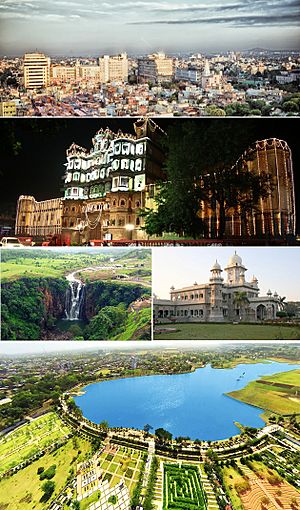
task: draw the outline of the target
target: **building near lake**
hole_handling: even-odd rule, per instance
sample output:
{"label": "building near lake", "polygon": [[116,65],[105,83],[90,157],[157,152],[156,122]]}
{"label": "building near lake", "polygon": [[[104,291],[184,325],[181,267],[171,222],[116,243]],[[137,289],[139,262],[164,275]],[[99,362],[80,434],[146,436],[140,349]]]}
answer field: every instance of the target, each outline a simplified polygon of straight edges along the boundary
{"label": "building near lake", "polygon": [[269,290],[266,296],[260,296],[257,278],[253,275],[251,280],[247,281],[245,274],[247,270],[240,256],[235,252],[230,258],[224,270],[225,274],[225,280],[222,275],[223,270],[217,260],[211,267],[209,282],[201,284],[196,282],[192,285],[177,290],[173,285],[170,290],[170,299],[158,299],[155,295],[153,303],[154,322],[167,322],[172,323],[183,322],[257,322],[276,319],[276,315],[281,307],[281,299],[275,290],[274,294]]}

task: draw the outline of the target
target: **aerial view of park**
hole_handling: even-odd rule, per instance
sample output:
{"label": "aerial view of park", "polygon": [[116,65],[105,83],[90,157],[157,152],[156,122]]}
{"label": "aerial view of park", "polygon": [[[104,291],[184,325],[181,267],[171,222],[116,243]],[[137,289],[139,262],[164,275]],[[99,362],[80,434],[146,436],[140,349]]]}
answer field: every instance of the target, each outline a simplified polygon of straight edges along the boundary
{"label": "aerial view of park", "polygon": [[4,341],[0,351],[0,368],[3,378],[0,396],[0,510],[133,510],[137,509],[152,510],[299,510],[300,503],[300,344],[212,344],[180,349],[157,348],[154,342],[133,350],[125,342],[123,350],[104,350],[100,345],[74,342],[70,351],[61,343],[36,343],[28,347],[22,342],[18,343],[19,355]]}
{"label": "aerial view of park", "polygon": [[1,271],[2,340],[149,340],[151,336],[151,251],[146,249],[103,249],[41,248],[34,249],[2,250]]}

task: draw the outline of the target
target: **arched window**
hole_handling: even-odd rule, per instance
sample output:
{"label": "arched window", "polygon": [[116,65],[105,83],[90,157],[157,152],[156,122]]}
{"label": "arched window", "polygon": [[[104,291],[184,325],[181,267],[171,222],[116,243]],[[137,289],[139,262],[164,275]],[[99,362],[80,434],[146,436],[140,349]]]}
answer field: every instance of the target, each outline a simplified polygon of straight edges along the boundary
{"label": "arched window", "polygon": [[125,200],[121,200],[120,202],[120,206],[125,206]]}
{"label": "arched window", "polygon": [[136,225],[139,226],[140,224],[140,218],[138,218],[140,217],[136,218]]}

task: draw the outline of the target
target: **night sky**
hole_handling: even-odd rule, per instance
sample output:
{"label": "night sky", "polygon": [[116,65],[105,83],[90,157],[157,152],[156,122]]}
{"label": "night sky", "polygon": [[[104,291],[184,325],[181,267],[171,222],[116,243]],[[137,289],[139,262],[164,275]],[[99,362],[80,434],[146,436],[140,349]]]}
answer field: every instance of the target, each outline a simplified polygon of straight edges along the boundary
{"label": "night sky", "polygon": [[[108,127],[114,131],[120,129],[126,133],[134,133],[133,124],[136,119],[125,118],[121,119],[64,119],[0,119],[0,132],[1,146],[0,150],[1,194],[1,212],[8,210],[14,211],[18,196],[22,194],[33,195],[38,201],[62,196],[62,178],[65,172],[66,150],[73,141],[89,150],[92,144],[91,140],[98,129]],[[254,124],[255,140],[274,137],[286,140],[292,151],[294,167],[294,172],[297,207],[297,216],[300,217],[300,206],[299,202],[300,188],[300,179],[298,170],[300,162],[296,124],[296,119],[264,118],[256,119],[238,118],[236,119],[199,119],[192,121],[198,123],[214,122],[217,130],[220,123],[228,122],[234,137],[234,133],[246,129]],[[171,124],[191,121],[183,119],[169,119],[159,118],[154,121],[166,132]],[[17,155],[13,150],[17,148]],[[235,129],[231,129],[233,124]]]}

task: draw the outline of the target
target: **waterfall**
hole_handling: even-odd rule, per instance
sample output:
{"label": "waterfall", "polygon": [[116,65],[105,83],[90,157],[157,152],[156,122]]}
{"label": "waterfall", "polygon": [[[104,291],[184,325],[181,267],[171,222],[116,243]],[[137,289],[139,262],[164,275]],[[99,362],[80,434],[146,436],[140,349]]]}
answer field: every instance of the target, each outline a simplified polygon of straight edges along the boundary
{"label": "waterfall", "polygon": [[65,276],[69,283],[69,287],[66,294],[65,313],[66,319],[72,321],[79,320],[81,317],[81,312],[84,294],[84,283],[79,279],[75,278],[75,272]]}

